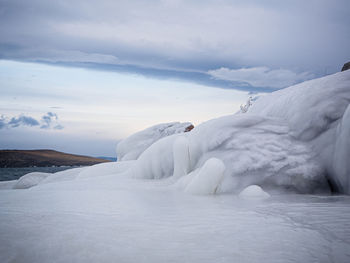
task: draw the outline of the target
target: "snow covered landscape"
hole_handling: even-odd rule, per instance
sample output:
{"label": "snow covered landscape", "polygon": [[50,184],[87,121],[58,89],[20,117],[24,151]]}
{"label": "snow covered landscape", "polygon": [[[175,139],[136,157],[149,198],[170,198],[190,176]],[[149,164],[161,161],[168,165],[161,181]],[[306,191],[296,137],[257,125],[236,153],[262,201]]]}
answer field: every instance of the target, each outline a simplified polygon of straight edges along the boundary
{"label": "snow covered landscape", "polygon": [[0,182],[0,262],[350,262],[350,256],[350,131],[350,70],[308,81],[262,96],[235,114],[210,120],[190,128],[191,123],[174,122],[156,125],[131,136],[118,143],[116,150],[118,161],[53,173],[30,173],[14,181]]}

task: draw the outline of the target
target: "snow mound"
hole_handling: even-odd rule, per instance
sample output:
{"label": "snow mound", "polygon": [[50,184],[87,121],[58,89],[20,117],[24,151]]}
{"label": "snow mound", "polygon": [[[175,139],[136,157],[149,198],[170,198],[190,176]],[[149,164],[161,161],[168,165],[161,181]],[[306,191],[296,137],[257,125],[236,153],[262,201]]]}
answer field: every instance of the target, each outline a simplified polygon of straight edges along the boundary
{"label": "snow mound", "polygon": [[13,187],[15,189],[25,189],[30,188],[37,185],[46,178],[51,175],[51,173],[35,172],[31,172],[33,173],[29,173],[19,178],[16,183]]}
{"label": "snow mound", "polygon": [[260,186],[256,185],[251,185],[247,187],[239,194],[239,198],[244,199],[259,199],[261,200],[266,199],[270,197],[270,195],[263,190]]}
{"label": "snow mound", "polygon": [[278,91],[272,93],[258,99],[250,108],[247,115],[251,114],[269,117],[277,117],[287,122],[292,136],[301,141],[307,141],[322,167],[326,171],[328,179],[332,184],[335,190],[349,194],[350,192],[349,182],[350,172],[349,161],[350,146],[349,142],[350,132],[350,120],[349,113],[344,114],[350,103],[350,71],[344,71],[325,77],[304,82],[300,84]]}
{"label": "snow mound", "polygon": [[134,134],[123,140],[119,142],[116,149],[118,161],[136,160],[147,148],[160,139],[173,134],[183,133],[190,130],[194,126],[188,122],[183,123],[177,122],[168,123],[160,124],[153,126],[141,131]]}
{"label": "snow mound", "polygon": [[224,163],[220,160],[216,158],[212,158],[207,160],[204,165],[200,168],[198,172],[197,172],[192,175],[193,177],[185,189],[185,192],[189,193],[202,195],[207,194],[214,194],[216,191],[224,175],[225,167]]}

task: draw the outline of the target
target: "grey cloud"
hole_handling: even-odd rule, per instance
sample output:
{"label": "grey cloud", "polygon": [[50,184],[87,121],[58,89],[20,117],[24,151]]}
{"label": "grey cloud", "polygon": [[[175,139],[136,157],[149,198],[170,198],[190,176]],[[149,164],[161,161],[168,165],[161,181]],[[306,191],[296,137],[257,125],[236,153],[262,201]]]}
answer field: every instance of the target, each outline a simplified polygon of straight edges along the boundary
{"label": "grey cloud", "polygon": [[39,122],[35,119],[29,116],[22,115],[18,117],[14,117],[6,124],[9,126],[14,128],[17,127],[24,125],[22,126],[38,126],[39,124]]}
{"label": "grey cloud", "polygon": [[[107,65],[116,65],[113,69],[131,71],[135,68],[142,68],[141,73],[147,75],[151,72],[160,77],[183,77],[187,71],[204,74],[209,70],[223,68],[233,69],[266,67],[270,69],[282,68],[295,72],[311,72],[317,76],[338,71],[340,66],[349,59],[350,33],[348,26],[350,22],[350,4],[349,0],[317,1],[288,0],[284,1],[245,1],[241,0],[231,1],[171,1],[114,1],[106,0],[86,1],[80,0],[74,1],[16,0],[8,1],[0,0],[0,50],[0,58],[27,61],[35,61],[51,63],[64,63],[76,66],[87,66],[91,63],[102,69]],[[206,78],[205,83],[220,86],[220,82],[210,81]]]}
{"label": "grey cloud", "polygon": [[[41,121],[42,124],[40,128],[44,129],[48,129],[51,128],[52,123],[58,120],[58,117],[56,113],[48,112],[46,115],[42,116]],[[54,126],[57,127],[62,127],[59,129],[63,129],[63,126],[59,125]],[[55,129],[57,129],[56,127]]]}
{"label": "grey cloud", "polygon": [[17,117],[13,117],[9,120],[8,120],[7,116],[1,115],[0,120],[0,129],[9,128],[16,128],[22,126],[27,126],[32,127],[39,126],[43,129],[47,129],[51,128],[60,130],[64,128],[61,124],[57,123],[58,119],[57,113],[49,112],[46,115],[42,116],[40,122],[34,118],[30,116],[23,115],[23,114]]}

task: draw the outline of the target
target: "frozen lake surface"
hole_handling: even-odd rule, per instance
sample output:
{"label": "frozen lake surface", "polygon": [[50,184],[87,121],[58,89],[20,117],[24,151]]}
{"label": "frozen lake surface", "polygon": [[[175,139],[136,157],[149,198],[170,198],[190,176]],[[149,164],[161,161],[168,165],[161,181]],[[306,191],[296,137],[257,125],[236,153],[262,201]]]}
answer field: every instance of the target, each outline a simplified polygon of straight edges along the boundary
{"label": "frozen lake surface", "polygon": [[257,201],[243,200],[234,195],[194,196],[178,191],[169,179],[154,181],[132,179],[121,176],[104,176],[103,180],[96,178],[39,185],[25,190],[0,190],[0,262],[350,262],[350,196],[276,195],[267,200]]}

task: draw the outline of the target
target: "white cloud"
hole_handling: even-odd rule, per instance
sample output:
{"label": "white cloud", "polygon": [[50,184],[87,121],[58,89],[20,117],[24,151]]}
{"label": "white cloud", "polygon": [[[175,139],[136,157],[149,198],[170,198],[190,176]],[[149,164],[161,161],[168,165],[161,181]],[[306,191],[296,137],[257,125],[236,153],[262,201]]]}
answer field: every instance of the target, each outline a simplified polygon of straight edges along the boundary
{"label": "white cloud", "polygon": [[223,67],[218,69],[208,71],[208,74],[217,79],[232,81],[242,83],[240,82],[247,83],[254,87],[262,87],[269,88],[278,89],[290,86],[297,83],[314,78],[313,74],[306,72],[300,73],[296,73],[290,70],[282,69],[271,69],[267,67],[257,67],[249,68],[231,69]]}

